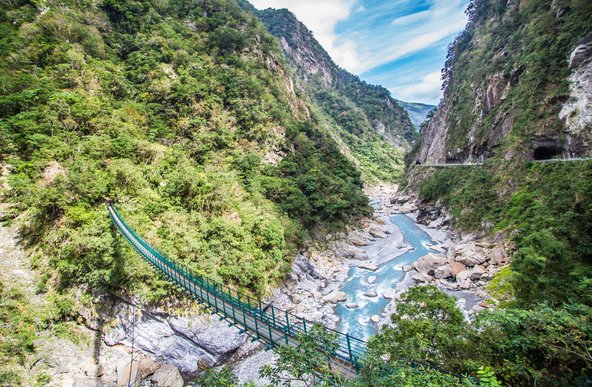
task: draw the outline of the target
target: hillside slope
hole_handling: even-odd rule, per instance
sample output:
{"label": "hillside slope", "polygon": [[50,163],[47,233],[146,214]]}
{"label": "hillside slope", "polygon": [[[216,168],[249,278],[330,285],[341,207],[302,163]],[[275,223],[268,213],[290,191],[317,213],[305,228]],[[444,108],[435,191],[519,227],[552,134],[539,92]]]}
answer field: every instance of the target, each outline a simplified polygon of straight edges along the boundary
{"label": "hillside slope", "polygon": [[256,10],[246,2],[241,2],[242,6],[258,16],[265,25],[268,31],[277,37],[287,61],[296,76],[296,88],[311,97],[321,108],[320,112],[325,118],[327,129],[342,146],[342,150],[352,158],[359,166],[367,180],[396,180],[402,177],[402,163],[403,151],[409,149],[416,139],[417,135],[406,111],[390,96],[390,92],[381,86],[370,85],[336,65],[312,34],[291,12],[285,9],[268,9],[260,11]]}
{"label": "hillside slope", "polygon": [[[469,25],[450,48],[445,68],[445,90],[443,99],[427,125],[423,125],[419,143],[408,156],[408,191],[418,194],[426,210],[445,206],[452,212],[454,228],[472,232],[485,245],[507,246],[511,264],[497,272],[487,286],[498,308],[479,313],[473,324],[483,335],[470,349],[469,357],[481,359],[505,385],[584,385],[592,373],[592,362],[584,353],[592,338],[592,161],[572,159],[591,155],[592,123],[592,43],[592,2],[584,0],[530,1],[474,0],[469,5]],[[482,165],[433,168],[416,164],[453,163],[483,160]],[[455,354],[448,358],[454,362],[459,357]],[[548,160],[554,158],[573,158],[569,160]]]}
{"label": "hillside slope", "polygon": [[[520,305],[533,305],[542,301],[555,305],[577,300],[590,304],[590,298],[585,292],[592,274],[590,259],[592,238],[592,161],[572,161],[549,163],[533,163],[529,161],[557,157],[589,156],[591,152],[592,124],[591,88],[587,87],[592,79],[592,3],[584,0],[544,2],[518,1],[514,2],[475,0],[469,8],[469,26],[451,47],[446,67],[446,87],[443,101],[427,125],[423,127],[419,144],[406,160],[410,163],[409,184],[425,201],[446,203],[452,210],[457,227],[476,230],[486,234],[499,233],[515,245],[512,280],[514,293]],[[467,168],[444,168],[435,171],[415,165],[414,160],[424,163],[438,163],[486,160],[482,166]]]}
{"label": "hillside slope", "polygon": [[172,290],[128,249],[121,249],[114,236],[104,205],[105,196],[113,199],[132,226],[169,256],[194,268],[198,272],[261,295],[289,270],[291,255],[309,231],[336,227],[369,212],[359,172],[340,152],[334,141],[324,131],[306,99],[296,94],[276,41],[252,15],[239,8],[234,0],[162,3],[108,0],[84,6],[77,2],[47,1],[37,7],[26,0],[0,3],[0,161],[11,165],[11,201],[17,203],[23,241],[35,251],[37,266],[46,271],[48,283],[63,289],[76,286],[118,289],[142,294],[156,300]]}

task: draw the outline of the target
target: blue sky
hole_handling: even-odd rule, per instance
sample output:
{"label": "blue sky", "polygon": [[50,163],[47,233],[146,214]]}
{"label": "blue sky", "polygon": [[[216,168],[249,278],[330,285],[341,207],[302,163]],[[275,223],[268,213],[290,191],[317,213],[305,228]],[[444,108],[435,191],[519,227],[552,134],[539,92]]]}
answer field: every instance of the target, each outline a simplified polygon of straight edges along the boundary
{"label": "blue sky", "polygon": [[317,39],[339,65],[370,83],[382,85],[389,89],[395,98],[411,102],[419,102],[437,104],[441,96],[441,77],[440,72],[445,60],[448,46],[462,30],[466,23],[465,10],[470,0],[249,0],[256,8],[288,8],[312,31]]}

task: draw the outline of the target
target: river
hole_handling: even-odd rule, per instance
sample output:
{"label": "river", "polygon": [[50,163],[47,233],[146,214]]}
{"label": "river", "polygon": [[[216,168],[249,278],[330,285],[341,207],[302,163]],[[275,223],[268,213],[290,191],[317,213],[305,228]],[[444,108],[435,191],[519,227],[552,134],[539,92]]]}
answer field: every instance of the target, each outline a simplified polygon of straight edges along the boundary
{"label": "river", "polygon": [[353,266],[349,271],[348,279],[340,289],[348,295],[348,302],[340,303],[336,306],[336,313],[340,319],[339,330],[361,338],[365,339],[376,333],[376,325],[369,320],[374,315],[380,315],[390,301],[382,296],[385,289],[395,289],[404,277],[403,266],[411,264],[421,257],[431,252],[437,252],[427,247],[435,243],[426,232],[421,229],[412,218],[402,214],[397,214],[389,217],[391,223],[400,230],[406,243],[411,246],[410,250],[392,258],[381,256],[383,249],[375,249],[373,243],[365,248],[371,260],[381,259],[387,261],[379,265],[379,269],[374,272]]}

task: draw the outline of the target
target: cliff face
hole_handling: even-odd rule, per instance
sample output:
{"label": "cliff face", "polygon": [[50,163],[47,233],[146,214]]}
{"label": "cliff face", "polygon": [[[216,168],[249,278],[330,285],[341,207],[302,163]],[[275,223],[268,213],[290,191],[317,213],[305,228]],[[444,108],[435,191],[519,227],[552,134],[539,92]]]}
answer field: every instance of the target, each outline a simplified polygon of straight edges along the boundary
{"label": "cliff face", "polygon": [[405,110],[392,98],[387,90],[380,86],[370,85],[335,64],[328,54],[317,41],[305,25],[298,21],[292,13],[285,9],[268,9],[257,12],[259,18],[271,33],[279,39],[287,60],[298,76],[301,87],[316,90],[317,97],[325,89],[336,92],[351,101],[354,105],[362,110],[372,128],[381,134],[393,145],[407,148],[416,138],[413,127]]}
{"label": "cliff face", "polygon": [[443,99],[431,120],[422,130],[420,142],[415,159],[423,163],[461,162],[486,159],[490,157],[536,159],[590,155],[591,125],[591,42],[592,8],[588,1],[560,0],[541,2],[512,0],[476,1],[469,6],[469,25],[451,47],[445,68],[445,91]]}

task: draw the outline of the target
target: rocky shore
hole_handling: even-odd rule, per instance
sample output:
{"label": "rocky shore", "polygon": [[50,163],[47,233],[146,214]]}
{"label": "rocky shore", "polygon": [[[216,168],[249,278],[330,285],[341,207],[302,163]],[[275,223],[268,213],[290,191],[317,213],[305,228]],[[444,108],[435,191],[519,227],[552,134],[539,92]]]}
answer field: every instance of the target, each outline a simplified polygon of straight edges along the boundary
{"label": "rocky shore", "polygon": [[432,284],[458,299],[458,303],[467,316],[487,306],[486,301],[489,297],[485,289],[488,282],[509,260],[505,247],[498,241],[485,238],[481,235],[450,230],[452,217],[443,206],[425,205],[412,196],[402,196],[397,193],[398,186],[381,186],[368,187],[367,192],[375,208],[374,218],[363,221],[357,228],[351,227],[343,233],[328,236],[325,246],[298,255],[293,262],[293,270],[282,288],[277,290],[266,302],[271,302],[277,307],[288,310],[300,317],[335,328],[340,322],[335,310],[336,303],[346,303],[347,308],[357,308],[356,304],[350,302],[341,288],[348,278],[349,269],[354,266],[365,270],[376,271],[382,264],[403,254],[413,248],[404,240],[401,231],[388,220],[393,214],[404,214],[415,220],[434,242],[428,247],[435,252],[424,256],[411,265],[404,266],[405,276],[399,283],[376,294],[365,293],[369,298],[383,297],[390,301],[381,314],[372,317],[370,321],[378,326],[388,323],[390,314],[395,311],[397,300],[404,291],[413,285]]}

